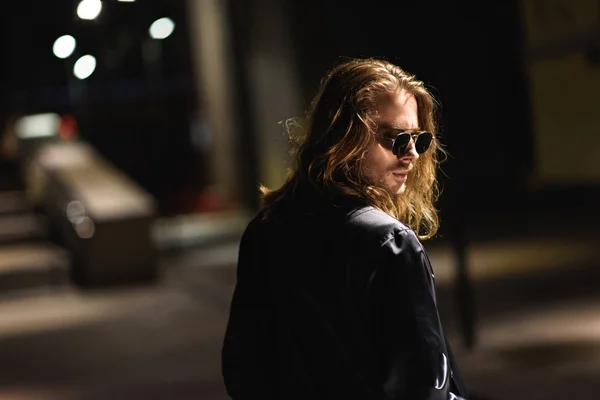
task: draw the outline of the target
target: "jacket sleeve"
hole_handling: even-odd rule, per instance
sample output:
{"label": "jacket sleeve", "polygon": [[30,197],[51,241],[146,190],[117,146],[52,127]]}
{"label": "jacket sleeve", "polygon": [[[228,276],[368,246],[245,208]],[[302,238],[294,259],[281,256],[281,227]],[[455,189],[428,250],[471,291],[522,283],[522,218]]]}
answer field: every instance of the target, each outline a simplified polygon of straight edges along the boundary
{"label": "jacket sleeve", "polygon": [[375,295],[381,308],[380,314],[383,346],[387,354],[384,364],[384,382],[383,389],[389,399],[434,400],[461,400],[462,398],[450,392],[451,373],[450,362],[436,304],[433,276],[429,262],[423,248],[413,232],[407,229],[397,230],[381,246],[383,260],[378,267],[376,274],[377,289]]}
{"label": "jacket sleeve", "polygon": [[240,245],[237,272],[237,281],[230,308],[230,313],[223,344],[221,357],[222,363],[222,373],[227,391],[230,397],[235,400],[242,399],[271,398],[268,387],[268,356],[265,352],[266,342],[270,339],[267,333],[270,316],[267,305],[267,295],[264,290],[260,290],[259,261],[260,251],[257,245],[259,238],[256,231],[251,224],[243,235]]}

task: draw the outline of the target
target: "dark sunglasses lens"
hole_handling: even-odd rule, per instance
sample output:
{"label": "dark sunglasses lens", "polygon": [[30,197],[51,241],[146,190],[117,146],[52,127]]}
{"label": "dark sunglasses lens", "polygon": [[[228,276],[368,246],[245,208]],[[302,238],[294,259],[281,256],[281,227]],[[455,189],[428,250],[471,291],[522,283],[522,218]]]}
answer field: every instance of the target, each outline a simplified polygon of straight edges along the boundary
{"label": "dark sunglasses lens", "polygon": [[415,148],[418,154],[421,154],[428,150],[431,144],[433,137],[432,133],[428,132],[422,132],[418,137],[415,144]]}
{"label": "dark sunglasses lens", "polygon": [[400,133],[402,134],[398,135],[394,141],[393,148],[393,154],[397,156],[403,156],[406,151],[411,139],[411,135],[407,133]]}

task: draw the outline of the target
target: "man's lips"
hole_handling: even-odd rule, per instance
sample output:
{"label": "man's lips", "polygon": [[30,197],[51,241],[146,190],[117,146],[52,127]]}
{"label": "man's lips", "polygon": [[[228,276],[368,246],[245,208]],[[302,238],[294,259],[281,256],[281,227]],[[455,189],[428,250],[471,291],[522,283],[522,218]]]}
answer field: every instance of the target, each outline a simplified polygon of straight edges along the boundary
{"label": "man's lips", "polygon": [[398,176],[406,176],[408,175],[410,171],[408,170],[402,170],[400,171],[396,171],[392,172],[393,175]]}

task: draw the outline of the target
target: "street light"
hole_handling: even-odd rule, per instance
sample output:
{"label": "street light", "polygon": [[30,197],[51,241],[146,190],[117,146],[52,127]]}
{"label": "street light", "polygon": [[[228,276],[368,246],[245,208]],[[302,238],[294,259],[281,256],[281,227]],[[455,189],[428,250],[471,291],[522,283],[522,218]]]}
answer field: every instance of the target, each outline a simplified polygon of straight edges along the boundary
{"label": "street light", "polygon": [[149,33],[152,38],[161,40],[166,38],[172,34],[175,28],[175,24],[170,18],[164,17],[166,18],[161,18],[152,23],[149,29]]}
{"label": "street light", "polygon": [[74,51],[76,46],[76,40],[70,35],[63,35],[55,40],[53,47],[53,52],[55,56],[61,59],[65,59],[69,57]]}
{"label": "street light", "polygon": [[98,17],[102,9],[102,2],[99,0],[82,0],[79,4],[77,8],[77,14],[81,19],[88,20],[92,20]]}
{"label": "street light", "polygon": [[74,66],[73,71],[76,78],[83,80],[91,76],[94,71],[96,67],[96,60],[93,56],[88,54],[81,57],[77,60]]}

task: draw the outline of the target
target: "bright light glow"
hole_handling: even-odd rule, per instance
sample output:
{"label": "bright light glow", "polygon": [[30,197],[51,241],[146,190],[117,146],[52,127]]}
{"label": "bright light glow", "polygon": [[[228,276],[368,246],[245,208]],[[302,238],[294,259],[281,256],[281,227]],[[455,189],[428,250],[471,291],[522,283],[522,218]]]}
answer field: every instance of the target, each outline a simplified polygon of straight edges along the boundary
{"label": "bright light glow", "polygon": [[96,67],[96,59],[91,55],[85,55],[78,59],[74,66],[73,70],[75,77],[82,80],[88,78],[94,71]]}
{"label": "bright light glow", "polygon": [[157,20],[150,26],[149,31],[150,36],[154,39],[164,39],[171,35],[175,28],[175,23],[169,18],[165,17]]}
{"label": "bright light glow", "polygon": [[70,56],[74,51],[76,47],[76,40],[72,36],[68,35],[63,35],[57,39],[54,43],[53,48],[53,52],[55,56],[59,58],[64,59]]}
{"label": "bright light glow", "polygon": [[56,136],[61,117],[55,113],[45,113],[41,114],[31,115],[20,118],[16,123],[15,129],[17,137],[24,139],[30,139]]}
{"label": "bright light glow", "polygon": [[81,19],[88,20],[92,20],[98,17],[102,9],[102,2],[99,0],[82,0],[79,4],[77,8],[77,14]]}
{"label": "bright light glow", "polygon": [[95,225],[93,220],[89,216],[85,216],[78,222],[74,224],[74,228],[78,236],[83,239],[89,239],[93,237],[95,232]]}
{"label": "bright light glow", "polygon": [[82,222],[86,216],[86,211],[84,205],[79,201],[75,200],[68,203],[66,209],[66,215],[68,220],[73,224],[78,224]]}

